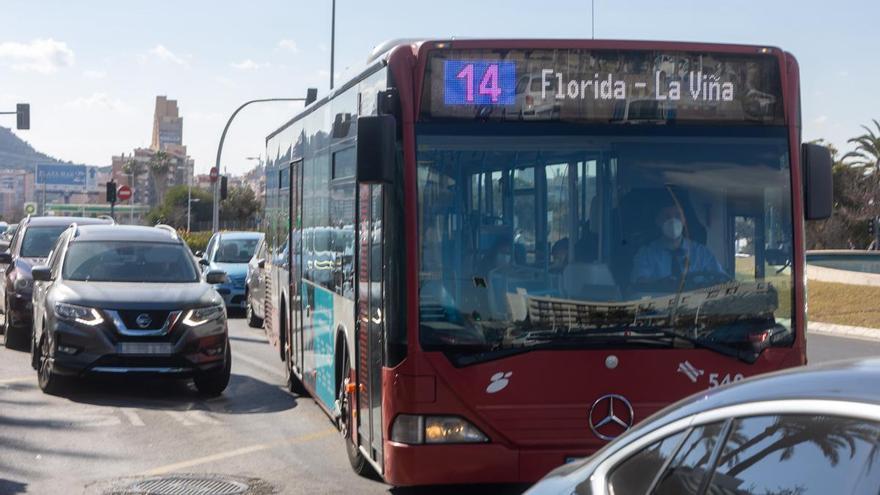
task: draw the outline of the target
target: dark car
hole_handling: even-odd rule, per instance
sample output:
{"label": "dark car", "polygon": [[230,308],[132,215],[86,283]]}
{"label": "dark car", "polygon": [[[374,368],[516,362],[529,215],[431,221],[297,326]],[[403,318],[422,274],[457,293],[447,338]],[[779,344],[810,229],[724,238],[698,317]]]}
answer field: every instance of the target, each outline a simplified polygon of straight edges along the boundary
{"label": "dark car", "polygon": [[226,313],[222,298],[211,285],[226,279],[223,271],[209,271],[202,277],[196,261],[183,241],[169,228],[126,226],[82,226],[74,225],[62,234],[46,265],[34,267],[34,340],[32,344],[32,363],[38,374],[39,388],[48,393],[57,393],[65,377],[91,375],[149,374],[193,379],[199,392],[212,396],[221,394],[229,382],[231,362]]}
{"label": "dark car", "polygon": [[111,224],[113,220],[96,218],[64,217],[28,217],[20,223],[7,251],[0,253],[0,265],[4,270],[4,280],[0,287],[0,306],[4,314],[3,332],[5,333],[5,345],[10,348],[21,347],[30,341],[32,322],[32,303],[31,299],[33,283],[31,272],[32,267],[45,261],[61,233],[73,223],[80,225],[97,224]]}
{"label": "dark car", "polygon": [[[534,494],[731,494],[799,494],[804,493],[877,494],[880,489],[880,365],[880,359],[834,363],[764,375],[695,395],[656,413],[585,460],[572,462],[550,473],[527,493]],[[631,421],[631,411],[622,397],[610,394],[598,400],[584,420],[592,429],[613,428]]]}
{"label": "dark car", "polygon": [[246,317],[248,325],[254,328],[261,328],[265,317],[264,310],[265,284],[267,249],[265,238],[261,238],[253,255],[248,263],[245,283],[246,313]]}

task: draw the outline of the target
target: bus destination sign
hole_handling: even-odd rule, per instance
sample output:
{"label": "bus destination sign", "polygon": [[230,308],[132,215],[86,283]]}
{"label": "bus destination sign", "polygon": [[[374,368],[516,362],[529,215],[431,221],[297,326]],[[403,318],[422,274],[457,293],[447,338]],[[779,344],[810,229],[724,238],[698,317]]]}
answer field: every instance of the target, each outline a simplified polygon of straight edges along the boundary
{"label": "bus destination sign", "polygon": [[430,58],[423,97],[422,117],[542,120],[574,120],[616,122],[663,121],[711,121],[774,124],[782,124],[782,95],[777,60],[771,56],[703,53],[627,51],[552,50],[457,51],[435,51]]}

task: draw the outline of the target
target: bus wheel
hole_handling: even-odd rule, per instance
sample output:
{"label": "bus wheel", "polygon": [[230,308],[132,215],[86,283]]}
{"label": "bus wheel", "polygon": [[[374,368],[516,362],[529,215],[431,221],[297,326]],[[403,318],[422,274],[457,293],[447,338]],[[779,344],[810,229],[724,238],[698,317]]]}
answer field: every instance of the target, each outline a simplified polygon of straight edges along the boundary
{"label": "bus wheel", "polygon": [[286,324],[286,317],[282,316],[281,326],[279,327],[281,331],[285,332],[281,344],[284,354],[284,364],[286,385],[288,390],[300,397],[308,397],[309,393],[304,386],[293,370],[292,347],[291,343],[292,337]]}
{"label": "bus wheel", "polygon": [[352,468],[358,475],[369,477],[373,476],[373,471],[356,444],[355,439],[357,434],[355,425],[350,424],[352,418],[351,413],[351,403],[348,392],[346,390],[350,375],[350,366],[347,354],[344,350],[340,355],[343,365],[342,378],[338,387],[337,398],[340,410],[340,415],[338,421],[338,427],[345,443],[347,455]]}

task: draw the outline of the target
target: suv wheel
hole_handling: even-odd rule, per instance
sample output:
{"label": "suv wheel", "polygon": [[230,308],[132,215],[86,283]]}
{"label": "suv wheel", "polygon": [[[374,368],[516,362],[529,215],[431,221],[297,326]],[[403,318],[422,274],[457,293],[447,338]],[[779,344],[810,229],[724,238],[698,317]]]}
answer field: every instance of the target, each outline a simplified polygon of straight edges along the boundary
{"label": "suv wheel", "polygon": [[60,392],[61,386],[60,381],[63,379],[53,372],[48,338],[44,335],[41,340],[39,355],[38,384],[40,388],[45,394],[56,395]]}
{"label": "suv wheel", "polygon": [[18,341],[19,337],[13,322],[11,313],[8,308],[10,307],[7,299],[7,304],[6,306],[7,310],[4,316],[3,331],[5,335],[4,344],[7,349],[17,349],[19,345]]}
{"label": "suv wheel", "polygon": [[221,395],[228,385],[231,375],[231,349],[227,339],[226,350],[223,367],[219,369],[208,372],[197,374],[194,378],[194,383],[200,394],[210,397],[215,397]]}

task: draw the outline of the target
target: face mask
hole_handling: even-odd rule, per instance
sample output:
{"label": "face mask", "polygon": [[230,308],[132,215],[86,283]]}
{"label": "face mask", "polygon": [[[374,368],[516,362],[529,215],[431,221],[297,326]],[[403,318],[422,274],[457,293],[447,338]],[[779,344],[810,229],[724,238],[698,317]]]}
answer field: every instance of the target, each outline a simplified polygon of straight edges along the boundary
{"label": "face mask", "polygon": [[681,220],[677,218],[671,218],[664,221],[662,227],[662,231],[664,236],[672,240],[676,240],[681,237],[683,229],[683,224]]}

